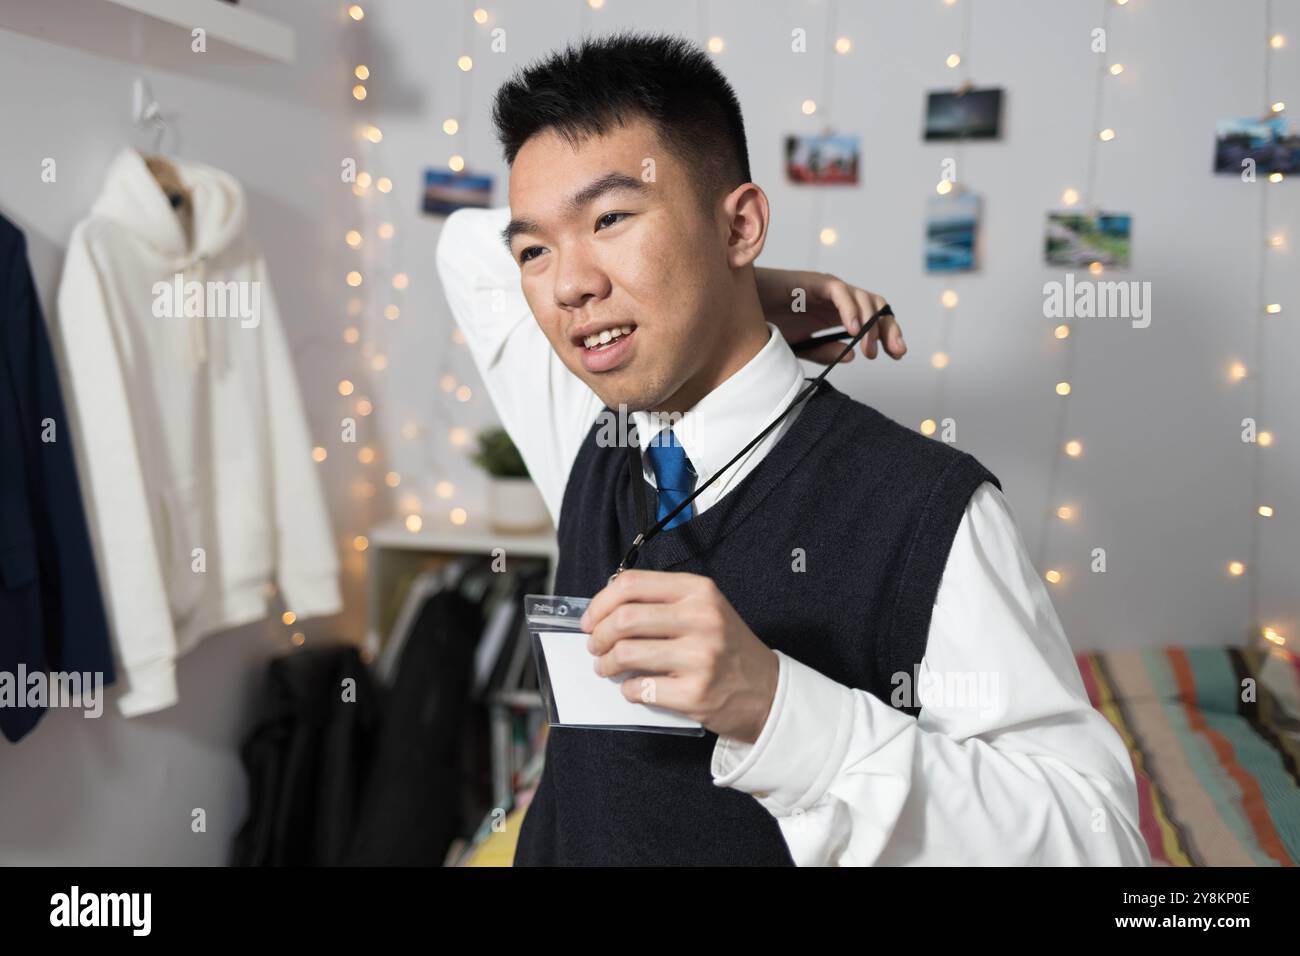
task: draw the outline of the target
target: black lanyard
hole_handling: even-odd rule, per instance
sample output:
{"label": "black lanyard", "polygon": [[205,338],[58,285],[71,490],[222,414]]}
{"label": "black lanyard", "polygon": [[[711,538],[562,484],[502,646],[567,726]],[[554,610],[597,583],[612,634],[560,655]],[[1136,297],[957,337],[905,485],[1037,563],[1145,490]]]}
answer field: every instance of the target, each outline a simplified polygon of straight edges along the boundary
{"label": "black lanyard", "polygon": [[[647,514],[644,489],[645,483],[639,441],[628,445],[632,484],[636,501],[638,527],[644,529],[635,536],[630,548],[606,584],[612,583],[615,578],[634,563],[641,547],[655,535],[698,495],[768,434],[787,414],[815,391],[833,368],[854,348],[859,341],[877,322],[880,317],[894,314],[887,303],[865,322],[859,332],[852,337],[839,356],[796,396],[787,408],[770,423],[724,466],[688,497],[651,527],[646,530]],[[837,339],[840,335],[825,335],[798,343],[793,347],[798,350],[812,343],[820,344],[820,339]]]}

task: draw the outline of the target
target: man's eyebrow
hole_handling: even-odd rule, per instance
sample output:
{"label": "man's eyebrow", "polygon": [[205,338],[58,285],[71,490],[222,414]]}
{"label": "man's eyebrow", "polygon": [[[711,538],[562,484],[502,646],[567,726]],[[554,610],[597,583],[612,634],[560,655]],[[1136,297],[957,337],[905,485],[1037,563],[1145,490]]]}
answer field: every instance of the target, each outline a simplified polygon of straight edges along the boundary
{"label": "man's eyebrow", "polygon": [[[610,172],[593,181],[570,198],[566,204],[569,210],[574,213],[579,212],[585,206],[611,191],[622,190],[644,191],[647,187],[643,181],[623,173]],[[514,237],[520,233],[540,231],[538,225],[532,220],[520,218],[513,218],[501,233],[505,246],[509,251]]]}

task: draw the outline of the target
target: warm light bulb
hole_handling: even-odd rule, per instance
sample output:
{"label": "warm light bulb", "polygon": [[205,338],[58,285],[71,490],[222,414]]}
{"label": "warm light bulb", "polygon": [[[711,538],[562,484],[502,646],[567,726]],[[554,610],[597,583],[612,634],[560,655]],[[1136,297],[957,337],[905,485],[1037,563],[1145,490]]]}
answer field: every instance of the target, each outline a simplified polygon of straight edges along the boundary
{"label": "warm light bulb", "polygon": [[1257,436],[1257,443],[1263,447],[1269,447],[1273,444],[1274,438],[1273,434],[1268,431],[1260,431]]}
{"label": "warm light bulb", "polygon": [[327,450],[321,446],[315,446],[312,451],[312,458],[317,463],[325,461],[327,457]]}
{"label": "warm light bulb", "polygon": [[920,430],[923,435],[930,436],[936,431],[937,425],[933,419],[926,419],[921,423]]}
{"label": "warm light bulb", "polygon": [[1053,584],[1057,584],[1061,582],[1062,576],[1060,572],[1054,569],[1048,569],[1045,573],[1045,577],[1048,582]]}
{"label": "warm light bulb", "polygon": [[835,229],[829,227],[821,229],[819,236],[821,243],[828,246],[835,244],[837,240],[837,233]]}
{"label": "warm light bulb", "polygon": [[345,343],[350,344],[355,344],[359,341],[360,335],[359,329],[354,326],[350,326],[345,328],[343,336]]}
{"label": "warm light bulb", "polygon": [[588,0],[588,5],[593,9],[598,9],[602,8],[604,4],[604,0]]}
{"label": "warm light bulb", "polygon": [[464,72],[469,72],[473,66],[473,62],[471,57],[467,55],[463,55],[458,58],[457,63],[459,69]]}
{"label": "warm light bulb", "polygon": [[359,552],[364,552],[368,547],[369,542],[367,537],[363,535],[358,535],[353,538],[352,544],[354,549]]}
{"label": "warm light bulb", "polygon": [[817,107],[815,101],[811,99],[805,99],[801,106],[802,112],[806,115],[811,115],[816,112]]}
{"label": "warm light bulb", "polygon": [[376,454],[375,450],[367,445],[358,450],[358,461],[363,464],[371,464],[375,460]]}
{"label": "warm light bulb", "polygon": [[1064,323],[1055,327],[1054,334],[1057,339],[1063,339],[1068,338],[1070,331],[1070,327]]}
{"label": "warm light bulb", "polygon": [[408,515],[405,521],[405,526],[408,531],[413,533],[421,530],[422,526],[422,518],[418,515]]}
{"label": "warm light bulb", "polygon": [[359,246],[363,240],[360,232],[356,230],[349,230],[345,235],[345,240],[349,246],[354,247]]}
{"label": "warm light bulb", "polygon": [[358,414],[363,417],[368,416],[373,412],[373,403],[368,399],[364,397],[358,400],[356,407]]}
{"label": "warm light bulb", "polygon": [[392,182],[390,178],[386,177],[380,177],[377,181],[376,185],[378,190],[383,193],[389,193],[392,189]]}
{"label": "warm light bulb", "polygon": [[292,626],[297,620],[295,612],[290,611],[285,611],[282,615],[282,623],[286,626]]}
{"label": "warm light bulb", "polygon": [[369,78],[370,73],[368,67],[364,65],[359,65],[354,69],[354,74],[357,79],[363,81]]}
{"label": "warm light bulb", "polygon": [[1282,310],[1281,304],[1276,303],[1271,303],[1266,306],[1266,312],[1269,314],[1279,314]]}
{"label": "warm light bulb", "polygon": [[449,439],[452,445],[456,447],[463,447],[469,443],[469,432],[463,427],[458,426],[450,429],[449,434]]}
{"label": "warm light bulb", "polygon": [[1270,47],[1274,49],[1280,49],[1284,47],[1286,43],[1285,35],[1280,34],[1274,34],[1270,39]]}
{"label": "warm light bulb", "polygon": [[394,228],[393,224],[389,222],[381,223],[377,229],[378,236],[382,239],[391,239],[394,234]]}
{"label": "warm light bulb", "polygon": [[960,64],[961,58],[957,53],[952,53],[946,59],[946,65],[950,68],[955,68]]}
{"label": "warm light bulb", "polygon": [[445,480],[440,480],[435,486],[435,493],[442,498],[450,498],[454,493],[455,487],[452,482]]}
{"label": "warm light bulb", "polygon": [[950,309],[955,308],[959,301],[958,295],[954,290],[950,289],[944,291],[941,296],[941,304],[946,308]]}
{"label": "warm light bulb", "polygon": [[1068,188],[1063,192],[1062,200],[1065,205],[1070,206],[1076,204],[1079,200],[1079,193],[1073,188]]}
{"label": "warm light bulb", "polygon": [[357,184],[363,188],[369,188],[373,180],[371,174],[365,170],[357,174]]}
{"label": "warm light bulb", "polygon": [[712,36],[707,42],[707,47],[710,52],[715,54],[720,53],[724,50],[725,46],[723,38],[719,36]]}
{"label": "warm light bulb", "polygon": [[[453,524],[462,525],[466,523],[468,519],[468,514],[465,509],[457,507],[451,510],[449,517]],[[598,5],[601,0],[590,0],[594,5]]]}
{"label": "warm light bulb", "polygon": [[852,48],[852,43],[849,37],[842,36],[836,39],[835,48],[836,52],[840,54],[848,54]]}
{"label": "warm light bulb", "polygon": [[296,646],[303,646],[305,643],[305,634],[302,632],[294,632],[291,637],[292,643]]}
{"label": "warm light bulb", "polygon": [[360,101],[366,99],[367,93],[366,87],[362,84],[356,84],[352,90],[352,94],[356,100]]}
{"label": "warm light bulb", "polygon": [[931,363],[934,368],[939,369],[946,368],[949,363],[949,358],[947,354],[943,352],[935,352],[931,359]]}
{"label": "warm light bulb", "polygon": [[1109,68],[1109,72],[1113,75],[1117,76],[1123,73],[1124,69],[1123,65],[1119,63],[1115,63]]}
{"label": "warm light bulb", "polygon": [[1268,177],[1270,183],[1280,183],[1284,181],[1284,175],[1280,172],[1273,172]]}
{"label": "warm light bulb", "polygon": [[1283,112],[1285,109],[1285,101],[1278,101],[1273,103],[1271,108],[1272,112],[1277,113]]}
{"label": "warm light bulb", "polygon": [[1072,507],[1064,504],[1057,509],[1057,516],[1062,520],[1071,520],[1075,514]]}
{"label": "warm light bulb", "polygon": [[1069,383],[1064,381],[1056,384],[1055,389],[1057,395],[1062,396],[1070,395],[1071,387]]}
{"label": "warm light bulb", "polygon": [[348,396],[352,394],[354,390],[354,384],[349,380],[343,379],[338,386],[338,391],[341,396]]}
{"label": "warm light bulb", "polygon": [[455,172],[459,172],[463,170],[465,166],[465,162],[462,156],[458,155],[452,155],[448,161],[448,165],[451,170]]}
{"label": "warm light bulb", "polygon": [[1082,452],[1082,444],[1077,440],[1070,440],[1064,447],[1065,453],[1069,456],[1075,458],[1079,457]]}
{"label": "warm light bulb", "polygon": [[1284,638],[1279,631],[1272,627],[1265,627],[1263,630],[1263,637],[1268,641],[1279,646],[1284,646],[1286,642]]}
{"label": "warm light bulb", "polygon": [[363,280],[361,273],[355,270],[348,272],[346,279],[348,285],[352,287],[357,287],[361,285]]}
{"label": "warm light bulb", "polygon": [[448,135],[454,135],[459,130],[459,122],[454,118],[448,118],[443,122],[442,127],[443,131]]}
{"label": "warm light bulb", "polygon": [[355,21],[361,21],[364,17],[364,11],[360,5],[354,4],[348,8],[348,15]]}
{"label": "warm light bulb", "polygon": [[1089,264],[1089,272],[1093,275],[1099,275],[1103,273],[1104,269],[1103,263],[1095,260]]}
{"label": "warm light bulb", "polygon": [[483,24],[487,22],[488,18],[488,14],[486,10],[482,8],[477,8],[473,14],[474,20],[479,24]]}
{"label": "warm light bulb", "polygon": [[371,362],[371,366],[374,371],[382,371],[387,368],[388,364],[387,356],[381,354],[374,356]]}
{"label": "warm light bulb", "polygon": [[467,385],[461,385],[456,391],[456,399],[462,402],[468,402],[472,394],[470,387]]}
{"label": "warm light bulb", "polygon": [[386,319],[391,320],[396,320],[400,315],[400,311],[397,305],[393,304],[389,304],[385,309],[384,314]]}
{"label": "warm light bulb", "polygon": [[1266,505],[1261,505],[1258,509],[1258,514],[1263,517],[1271,517],[1274,515],[1274,511],[1273,507]]}
{"label": "warm light bulb", "polygon": [[1245,571],[1245,563],[1235,560],[1230,562],[1227,567],[1228,572],[1230,575],[1235,577],[1243,575]]}
{"label": "warm light bulb", "polygon": [[937,184],[936,189],[937,193],[941,195],[945,195],[952,191],[952,183],[948,180],[942,180]]}
{"label": "warm light bulb", "polygon": [[371,142],[376,144],[382,141],[383,136],[381,130],[373,125],[369,125],[364,132],[365,138]]}
{"label": "warm light bulb", "polygon": [[394,274],[392,282],[394,288],[400,290],[407,288],[409,281],[408,274],[401,272]]}
{"label": "warm light bulb", "polygon": [[400,483],[401,479],[399,473],[390,471],[385,476],[385,483],[388,487],[393,488],[397,487]]}

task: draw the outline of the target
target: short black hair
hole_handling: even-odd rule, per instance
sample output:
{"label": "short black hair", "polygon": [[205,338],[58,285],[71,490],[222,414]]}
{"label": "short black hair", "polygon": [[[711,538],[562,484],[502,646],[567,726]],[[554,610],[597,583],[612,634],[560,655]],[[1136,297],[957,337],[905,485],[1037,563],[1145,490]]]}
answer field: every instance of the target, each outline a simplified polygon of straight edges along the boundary
{"label": "short black hair", "polygon": [[533,135],[552,129],[573,146],[586,135],[599,135],[639,117],[650,121],[662,143],[699,174],[694,177],[698,193],[708,205],[722,193],[751,180],[743,118],[734,90],[706,53],[684,37],[624,32],[571,45],[517,71],[496,93],[491,115],[508,164],[513,164],[520,149]]}

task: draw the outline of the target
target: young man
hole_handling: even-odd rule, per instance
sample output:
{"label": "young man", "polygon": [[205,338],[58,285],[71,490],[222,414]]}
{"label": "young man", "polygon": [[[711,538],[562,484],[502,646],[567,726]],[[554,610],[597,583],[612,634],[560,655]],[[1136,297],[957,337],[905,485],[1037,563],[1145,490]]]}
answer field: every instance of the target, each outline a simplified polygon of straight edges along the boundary
{"label": "young man", "polygon": [[[837,300],[852,331],[882,302],[818,276],[764,273],[754,267],[769,228],[768,198],[750,177],[741,111],[731,88],[705,54],[678,38],[625,35],[582,43],[518,73],[497,93],[493,116],[511,168],[508,212],[460,211],[448,219],[438,246],[439,275],[497,408],[557,520],[560,549],[556,592],[594,598],[583,623],[598,674],[653,674],[654,703],[703,723],[704,737],[551,728],[544,773],[519,835],[516,864],[1110,864],[1150,862],[1139,830],[1134,772],[1119,736],[1089,704],[1071,652],[994,476],[971,456],[905,428],[826,383],[641,549],[636,567],[606,582],[641,526],[632,484],[641,482],[652,525],[707,481],[788,405],[806,383],[785,337],[803,337],[774,321],[793,286],[811,282],[813,297]],[[631,449],[604,441],[621,410],[637,424]],[[895,358],[902,353],[901,334],[890,324],[884,342]],[[627,699],[643,702],[644,677],[624,683]]]}

